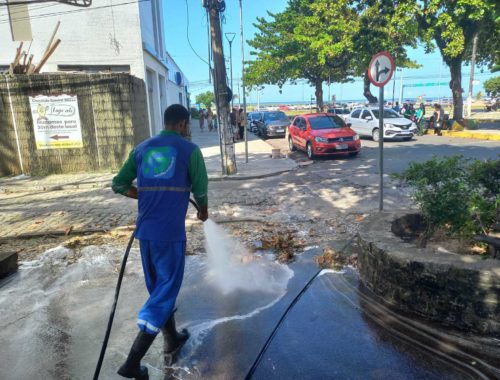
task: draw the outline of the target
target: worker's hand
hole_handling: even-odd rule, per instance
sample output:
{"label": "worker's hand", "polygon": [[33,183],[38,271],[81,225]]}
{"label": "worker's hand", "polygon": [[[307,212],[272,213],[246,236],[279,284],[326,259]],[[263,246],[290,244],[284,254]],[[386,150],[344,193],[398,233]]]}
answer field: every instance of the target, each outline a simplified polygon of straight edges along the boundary
{"label": "worker's hand", "polygon": [[197,214],[198,219],[199,219],[204,222],[208,219],[208,206],[206,205],[202,206],[199,206],[200,210]]}
{"label": "worker's hand", "polygon": [[136,187],[131,187],[125,195],[130,198],[137,199],[138,199],[138,191]]}

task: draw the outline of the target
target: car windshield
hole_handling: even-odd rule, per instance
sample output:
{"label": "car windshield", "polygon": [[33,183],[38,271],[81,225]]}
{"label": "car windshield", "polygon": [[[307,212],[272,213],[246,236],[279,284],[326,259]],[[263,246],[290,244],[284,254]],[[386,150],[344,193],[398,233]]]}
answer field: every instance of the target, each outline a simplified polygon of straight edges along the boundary
{"label": "car windshield", "polygon": [[[383,118],[386,119],[395,118],[399,118],[401,117],[398,113],[393,110],[389,109],[384,109],[384,111]],[[373,109],[371,110],[375,118],[378,119],[379,117],[379,110],[377,109]]]}
{"label": "car windshield", "polygon": [[344,127],[344,125],[341,119],[337,116],[316,116],[318,117],[313,117],[309,119],[309,124],[310,122],[311,129],[315,130],[326,129],[335,129]]}
{"label": "car windshield", "polygon": [[348,114],[350,113],[348,109],[335,109],[335,113],[338,114]]}
{"label": "car windshield", "polygon": [[258,120],[259,118],[259,114],[255,113],[251,114],[250,115],[250,119],[253,120]]}
{"label": "car windshield", "polygon": [[284,112],[270,112],[265,114],[264,119],[267,120],[272,121],[277,120],[288,119]]}

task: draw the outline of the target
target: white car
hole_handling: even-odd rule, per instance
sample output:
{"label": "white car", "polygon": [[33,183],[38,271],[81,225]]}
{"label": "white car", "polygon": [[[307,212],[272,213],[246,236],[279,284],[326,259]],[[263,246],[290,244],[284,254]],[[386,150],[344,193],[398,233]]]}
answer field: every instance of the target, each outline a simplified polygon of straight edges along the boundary
{"label": "white car", "polygon": [[[359,135],[372,137],[374,141],[379,141],[379,111],[378,107],[364,107],[355,109],[351,113],[346,119],[346,123],[350,124],[350,127]],[[403,117],[391,109],[385,108],[383,117],[384,121],[384,139],[396,139],[411,140],[417,131],[417,127],[415,123],[410,120]]]}

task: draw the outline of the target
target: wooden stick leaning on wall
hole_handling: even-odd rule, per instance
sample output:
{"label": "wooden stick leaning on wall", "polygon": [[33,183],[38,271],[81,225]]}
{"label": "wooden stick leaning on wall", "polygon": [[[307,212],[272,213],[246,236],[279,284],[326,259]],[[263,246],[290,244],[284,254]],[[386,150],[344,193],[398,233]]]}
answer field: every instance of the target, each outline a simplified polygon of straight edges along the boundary
{"label": "wooden stick leaning on wall", "polygon": [[42,59],[35,69],[34,72],[35,73],[39,73],[41,69],[46,62],[57,48],[61,41],[62,40],[58,39],[56,41],[47,53],[45,54],[44,55]]}

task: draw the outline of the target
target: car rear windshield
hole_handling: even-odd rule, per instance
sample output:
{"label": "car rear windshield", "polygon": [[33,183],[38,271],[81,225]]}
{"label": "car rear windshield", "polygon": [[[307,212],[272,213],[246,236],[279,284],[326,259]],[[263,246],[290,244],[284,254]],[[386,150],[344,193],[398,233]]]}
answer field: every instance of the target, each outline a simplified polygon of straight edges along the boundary
{"label": "car rear windshield", "polygon": [[[384,109],[383,119],[392,118],[400,118],[401,116],[396,112],[392,110],[388,109]],[[379,110],[377,109],[372,109],[372,112],[375,118],[378,119],[379,117]]]}
{"label": "car rear windshield", "polygon": [[272,120],[270,121],[277,120],[288,119],[285,113],[281,112],[269,112],[264,115],[265,120]]}
{"label": "car rear windshield", "polygon": [[324,129],[330,129],[343,128],[344,124],[342,120],[337,116],[316,116],[318,117],[313,117],[309,119],[309,124],[310,122],[311,129],[317,130]]}

